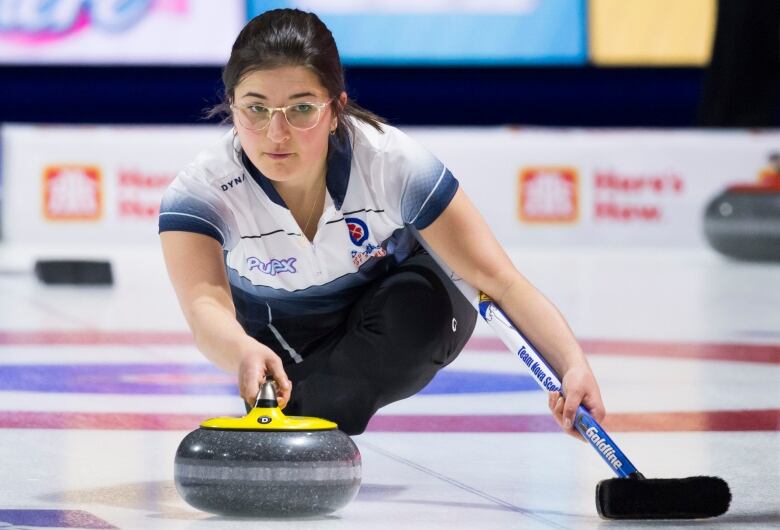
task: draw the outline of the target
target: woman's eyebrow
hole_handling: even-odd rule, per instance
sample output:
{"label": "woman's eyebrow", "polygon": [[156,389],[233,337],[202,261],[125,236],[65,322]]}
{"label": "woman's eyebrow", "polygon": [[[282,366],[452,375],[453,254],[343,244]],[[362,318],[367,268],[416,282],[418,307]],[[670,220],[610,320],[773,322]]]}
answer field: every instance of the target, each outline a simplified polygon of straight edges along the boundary
{"label": "woman's eyebrow", "polygon": [[[288,99],[296,99],[304,97],[316,97],[315,93],[309,92],[303,92],[301,93],[294,94],[288,97]],[[255,92],[248,92],[241,97],[254,97],[260,99],[267,100],[266,96]]]}
{"label": "woman's eyebrow", "polygon": [[254,97],[260,99],[267,99],[264,95],[253,92],[244,93],[242,97]]}
{"label": "woman's eyebrow", "polygon": [[304,97],[316,97],[315,93],[309,92],[304,92],[302,93],[294,94],[289,97],[288,99],[296,99]]}

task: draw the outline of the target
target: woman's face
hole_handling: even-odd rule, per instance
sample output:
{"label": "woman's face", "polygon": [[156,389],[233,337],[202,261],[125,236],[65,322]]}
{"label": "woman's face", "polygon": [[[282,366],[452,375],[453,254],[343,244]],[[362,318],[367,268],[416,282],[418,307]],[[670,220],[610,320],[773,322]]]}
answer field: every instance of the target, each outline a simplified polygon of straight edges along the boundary
{"label": "woman's face", "polygon": [[[329,132],[337,126],[337,120],[329,105],[322,109],[318,124],[309,130],[300,130],[290,126],[282,112],[274,112],[267,127],[258,131],[245,127],[237,113],[242,111],[233,108],[233,117],[240,143],[251,162],[269,179],[280,182],[304,182],[317,177],[316,172],[321,171],[324,166],[327,154]],[[256,70],[245,76],[235,88],[233,105],[237,107],[252,107],[245,112],[263,111],[260,107],[285,107],[296,104],[310,103],[323,104],[330,99],[326,90],[313,72],[303,66],[292,66],[265,70]],[[302,110],[308,107],[295,107]]]}

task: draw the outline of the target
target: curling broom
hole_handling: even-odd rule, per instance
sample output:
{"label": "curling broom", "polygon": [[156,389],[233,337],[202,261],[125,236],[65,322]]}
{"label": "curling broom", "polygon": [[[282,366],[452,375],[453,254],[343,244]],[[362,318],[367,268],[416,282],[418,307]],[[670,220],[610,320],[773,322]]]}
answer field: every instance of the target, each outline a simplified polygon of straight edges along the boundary
{"label": "curling broom", "polygon": [[[575,416],[574,427],[600,455],[618,477],[601,481],[596,487],[596,504],[599,515],[606,519],[692,519],[719,516],[727,511],[731,500],[730,490],[726,482],[718,477],[700,476],[677,479],[646,479],[634,466],[611,438],[581,404]],[[559,377],[532,344],[523,335],[494,300],[470,287],[462,280],[455,280],[455,284],[477,308],[481,316],[497,334],[508,348],[524,363],[543,390],[550,392],[562,392],[561,383]]]}

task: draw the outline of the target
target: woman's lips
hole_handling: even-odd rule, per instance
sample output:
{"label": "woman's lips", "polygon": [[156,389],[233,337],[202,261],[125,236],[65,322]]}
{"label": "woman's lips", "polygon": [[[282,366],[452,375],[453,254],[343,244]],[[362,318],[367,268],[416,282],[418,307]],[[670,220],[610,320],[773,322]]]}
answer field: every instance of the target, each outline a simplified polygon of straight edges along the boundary
{"label": "woman's lips", "polygon": [[274,160],[282,160],[292,156],[292,153],[272,153],[266,152],[265,154],[270,158]]}

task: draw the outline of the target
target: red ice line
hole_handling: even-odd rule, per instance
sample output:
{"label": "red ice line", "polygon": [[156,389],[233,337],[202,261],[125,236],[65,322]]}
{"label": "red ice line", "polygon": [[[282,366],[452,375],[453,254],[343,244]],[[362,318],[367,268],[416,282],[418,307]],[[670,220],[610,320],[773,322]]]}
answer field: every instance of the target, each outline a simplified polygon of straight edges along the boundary
{"label": "red ice line", "polygon": [[[687,432],[780,431],[780,409],[690,412],[611,413],[603,426],[611,432]],[[180,431],[194,430],[206,418],[200,415],[188,414],[52,412],[0,411],[0,429],[86,429],[109,430]],[[368,431],[373,432],[512,433],[555,432],[560,429],[548,414],[530,415],[376,415],[369,424]]]}
{"label": "red ice line", "polygon": [[[766,344],[744,344],[615,340],[583,339],[579,341],[586,353],[594,355],[615,355],[639,357],[676,358],[780,364],[780,345]],[[166,345],[194,345],[191,336],[188,332],[171,331],[107,331],[86,330],[82,331],[0,331],[0,346],[23,345],[109,345],[113,346]],[[491,337],[472,337],[465,347],[470,351],[501,351],[506,348],[499,339]]]}

